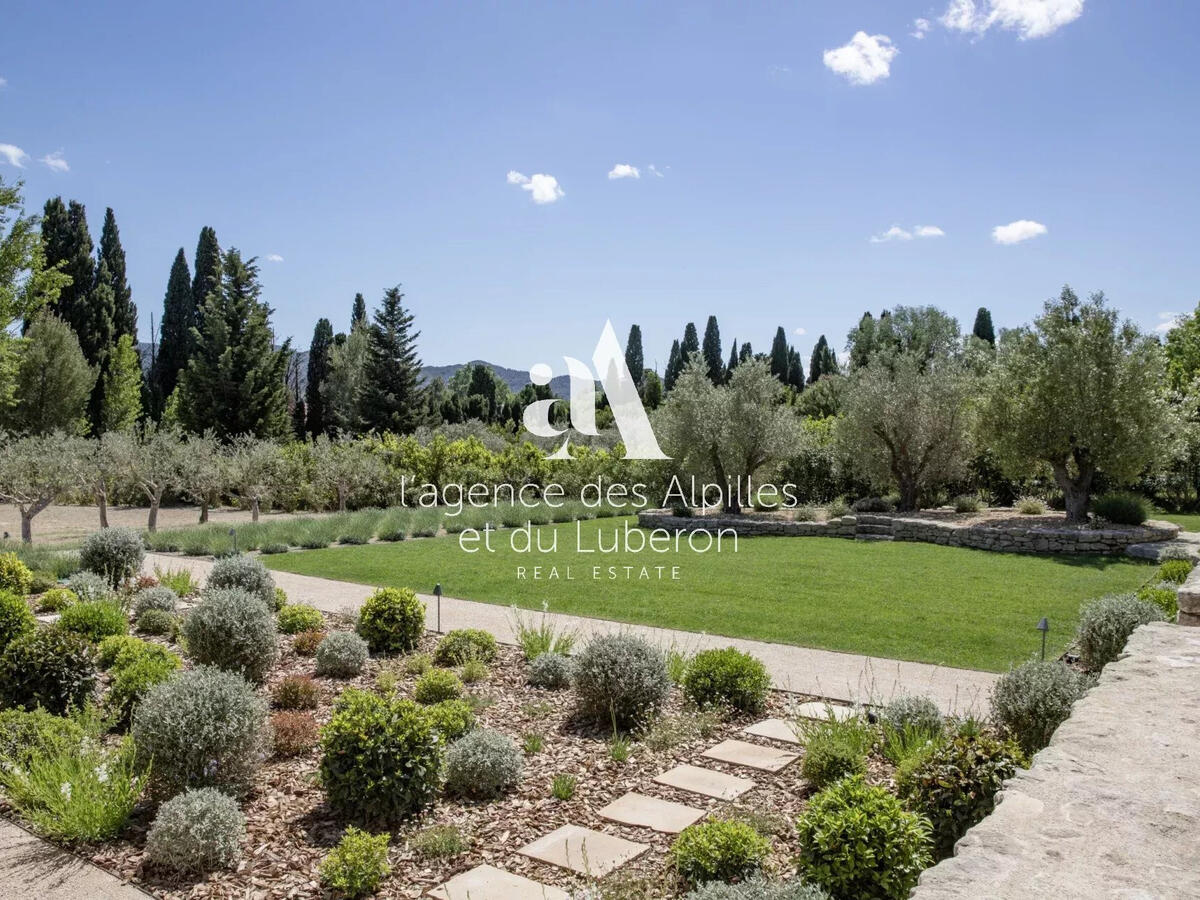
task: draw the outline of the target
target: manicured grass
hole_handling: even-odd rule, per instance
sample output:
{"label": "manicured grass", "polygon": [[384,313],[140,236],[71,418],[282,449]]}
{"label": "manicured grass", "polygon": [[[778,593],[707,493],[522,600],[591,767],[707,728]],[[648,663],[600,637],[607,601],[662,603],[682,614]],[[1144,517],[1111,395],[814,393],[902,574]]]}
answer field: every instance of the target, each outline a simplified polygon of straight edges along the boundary
{"label": "manicured grass", "polygon": [[1170,522],[1178,525],[1185,531],[1193,532],[1200,531],[1200,514],[1173,513],[1161,512],[1155,512],[1151,513],[1151,518]]}
{"label": "manicured grass", "polygon": [[[900,542],[867,543],[825,538],[740,538],[736,554],[728,538],[722,552],[640,553],[590,554],[577,552],[576,524],[540,528],[544,544],[557,535],[557,553],[525,554],[511,550],[508,530],[492,534],[493,553],[466,553],[455,536],[265,556],[263,561],[273,569],[380,586],[407,586],[427,594],[440,581],[447,596],[538,609],[545,602],[552,611],[960,667],[1001,671],[1037,652],[1041,639],[1034,626],[1043,615],[1050,619],[1049,652],[1058,655],[1071,641],[1082,601],[1107,593],[1133,590],[1153,575],[1151,566],[1128,558],[1027,556]],[[593,578],[591,569],[596,566],[667,566],[667,579]],[[583,547],[595,546],[600,531],[608,538],[629,519],[580,522]],[[560,578],[537,581],[517,578],[517,566],[555,568]],[[672,565],[679,567],[679,581],[668,580]]]}

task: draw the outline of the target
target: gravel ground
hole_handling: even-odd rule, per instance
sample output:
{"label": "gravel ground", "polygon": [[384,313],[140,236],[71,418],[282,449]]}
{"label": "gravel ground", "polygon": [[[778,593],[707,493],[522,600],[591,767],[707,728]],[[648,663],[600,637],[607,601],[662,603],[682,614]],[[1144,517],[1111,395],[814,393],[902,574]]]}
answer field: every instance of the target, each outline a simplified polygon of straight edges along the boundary
{"label": "gravel ground", "polygon": [[[54,543],[80,539],[99,528],[98,509],[93,506],[52,505],[33,519],[33,539],[35,543]],[[158,526],[164,530],[198,524],[199,508],[191,506],[161,507],[158,518]],[[149,508],[120,506],[108,508],[109,525],[146,528]],[[20,540],[20,517],[16,507],[0,503],[0,533],[8,532],[11,539]],[[251,521],[251,512],[232,508],[223,508],[210,511],[210,522],[237,524]],[[263,515],[263,519],[288,518],[290,513],[268,513]]]}

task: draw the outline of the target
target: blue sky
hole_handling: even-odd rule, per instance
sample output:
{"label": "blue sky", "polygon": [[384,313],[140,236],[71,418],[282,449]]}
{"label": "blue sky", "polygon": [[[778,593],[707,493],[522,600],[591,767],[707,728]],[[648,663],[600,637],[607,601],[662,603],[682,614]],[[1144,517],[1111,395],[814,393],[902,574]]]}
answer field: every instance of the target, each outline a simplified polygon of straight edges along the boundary
{"label": "blue sky", "polygon": [[[424,361],[441,364],[482,357],[520,369],[567,354],[587,359],[607,317],[622,336],[633,321],[645,332],[647,364],[660,364],[685,322],[717,314],[726,343],[735,337],[765,351],[776,326],[783,324],[805,354],[823,331],[837,348],[863,310],[927,302],[948,309],[968,330],[977,306],[989,306],[999,327],[1027,321],[1067,281],[1083,294],[1100,289],[1146,329],[1200,302],[1200,255],[1196,249],[1200,5],[1188,0],[978,0],[754,3],[436,4],[76,4],[9,1],[0,39],[0,174],[24,177],[31,212],[55,194],[84,201],[97,239],[105,205],[115,207],[144,339],[159,316],[170,263],[181,244],[191,258],[201,225],[214,225],[221,243],[258,256],[278,330],[306,348],[319,315],[344,329],[355,290],[374,303],[388,285],[402,283],[421,330]],[[617,165],[637,167],[639,177],[608,178]]]}

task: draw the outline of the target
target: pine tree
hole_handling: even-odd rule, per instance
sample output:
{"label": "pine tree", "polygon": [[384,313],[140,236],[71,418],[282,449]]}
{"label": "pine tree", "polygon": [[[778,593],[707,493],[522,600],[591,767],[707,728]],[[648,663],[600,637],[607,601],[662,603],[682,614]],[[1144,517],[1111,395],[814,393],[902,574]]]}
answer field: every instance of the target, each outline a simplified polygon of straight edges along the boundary
{"label": "pine tree", "polygon": [[701,348],[697,330],[694,323],[689,322],[685,328],[684,336],[680,348],[680,360],[681,358],[680,374],[690,361],[699,355]]}
{"label": "pine tree", "polygon": [[672,345],[664,374],[663,385],[666,392],[672,390],[677,379],[682,370],[682,354],[680,342],[677,338]]}
{"label": "pine tree", "polygon": [[102,433],[129,431],[135,426],[142,413],[141,397],[142,371],[139,355],[129,334],[122,334],[106,360],[100,422]]}
{"label": "pine tree", "polygon": [[724,380],[724,365],[719,327],[715,316],[710,315],[707,321],[702,350],[703,356],[710,381],[719,386]]}
{"label": "pine tree", "polygon": [[412,331],[414,317],[402,304],[404,296],[397,286],[386,291],[380,308],[375,314],[369,333],[369,348],[365,368],[361,400],[362,417],[367,428],[402,434],[410,433],[422,422],[424,403],[423,390],[420,383],[421,364],[415,344],[420,333]]}
{"label": "pine tree", "polygon": [[21,345],[15,375],[15,404],[10,413],[0,418],[0,431],[7,429],[20,433],[43,434],[60,431],[70,434],[82,433],[87,429],[86,406],[97,377],[97,370],[88,364],[81,351],[74,331],[63,321],[48,311],[42,309],[33,320]]}
{"label": "pine tree", "polygon": [[362,293],[356,293],[353,302],[350,326],[351,330],[357,327],[364,326],[369,326],[366,303]]}
{"label": "pine tree", "polygon": [[188,328],[194,328],[199,325],[202,312],[209,294],[221,288],[223,274],[222,269],[222,255],[215,231],[212,227],[204,226],[200,233],[195,256],[192,286],[192,300],[193,320]]}
{"label": "pine tree", "polygon": [[152,403],[151,412],[156,421],[161,419],[166,402],[176,387],[181,370],[186,367],[192,348],[191,329],[197,324],[191,284],[192,280],[184,250],[180,247],[172,265],[165,294],[159,344],[150,377]]}
{"label": "pine tree", "polygon": [[773,341],[770,356],[770,373],[784,384],[788,383],[789,359],[788,355],[789,347],[784,327],[779,326]]}
{"label": "pine tree", "polygon": [[243,261],[240,252],[232,248],[223,255],[222,278],[219,288],[210,292],[192,334],[195,350],[180,378],[179,416],[185,427],[198,434],[210,428],[223,440],[246,434],[261,438],[285,437],[290,427],[286,375],[291,352],[289,340],[275,350],[270,325],[271,308],[260,299],[261,290],[255,259]]}
{"label": "pine tree", "polygon": [[136,343],[137,333],[137,311],[132,299],[131,290],[127,280],[126,269],[126,256],[121,243],[119,232],[112,208],[107,208],[99,246],[99,259],[107,265],[113,296],[114,313],[113,317],[114,335],[118,338],[122,335],[129,335]]}
{"label": "pine tree", "polygon": [[322,387],[329,375],[330,367],[330,354],[334,341],[334,335],[331,323],[327,318],[321,318],[316,324],[310,346],[307,367],[307,381],[304,404],[305,418],[305,432],[313,437],[332,432],[333,424],[328,400],[322,394]]}
{"label": "pine tree", "polygon": [[989,310],[984,307],[980,307],[975,318],[973,330],[973,335],[993,346],[995,345],[995,333],[991,315]]}
{"label": "pine tree", "polygon": [[633,324],[630,329],[625,351],[625,358],[626,366],[639,390],[644,383],[644,358],[641,329],[637,324]]}

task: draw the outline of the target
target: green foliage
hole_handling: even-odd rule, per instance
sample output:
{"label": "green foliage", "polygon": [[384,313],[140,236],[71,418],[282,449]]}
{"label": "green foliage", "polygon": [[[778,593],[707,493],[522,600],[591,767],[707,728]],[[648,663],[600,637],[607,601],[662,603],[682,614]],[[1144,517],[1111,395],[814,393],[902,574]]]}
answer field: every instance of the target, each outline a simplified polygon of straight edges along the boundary
{"label": "green foliage", "polygon": [[751,655],[730,647],[699,652],[691,661],[683,678],[683,689],[686,696],[699,707],[728,706],[747,713],[757,713],[763,709],[770,686],[770,678],[763,663]]}
{"label": "green foliage", "polygon": [[1047,507],[1044,501],[1036,497],[1020,497],[1015,501],[1014,508],[1022,515],[1044,515],[1047,511]]}
{"label": "green foliage", "polygon": [[919,695],[900,695],[892,700],[885,706],[880,715],[881,722],[886,729],[901,731],[907,728],[912,728],[925,733],[932,737],[941,733],[944,727],[944,721],[940,709],[934,701],[928,697]]}
{"label": "green foliage", "polygon": [[182,874],[196,875],[233,867],[240,854],[240,842],[245,830],[245,819],[234,799],[213,788],[188,789],[161,805],[148,832],[146,846],[147,859],[153,866]]}
{"label": "green foliage", "polygon": [[65,747],[76,746],[84,741],[85,730],[73,719],[53,715],[40,708],[31,711],[20,709],[0,710],[0,773],[10,766],[27,770],[33,758],[57,755]]}
{"label": "green foliage", "polygon": [[770,842],[749,825],[738,821],[712,821],[689,826],[680,833],[671,848],[672,859],[681,877],[686,881],[693,884],[715,881],[733,881],[745,879],[758,873],[770,852]]}
{"label": "green foliage", "polygon": [[133,428],[141,417],[142,371],[140,359],[132,335],[122,334],[112,348],[105,362],[104,368],[100,417],[102,430],[118,432]]}
{"label": "green foliage", "polygon": [[33,572],[13,553],[0,553],[0,592],[7,592],[15,594],[20,598],[31,592],[33,581]]}
{"label": "green foliage", "polygon": [[806,749],[800,766],[803,777],[819,789],[847,776],[864,774],[866,770],[866,757],[876,741],[875,732],[864,717],[856,714],[839,720],[830,709],[825,720],[814,722],[807,722],[801,727],[799,735]]}
{"label": "green foliage", "polygon": [[151,689],[135,710],[131,732],[141,758],[153,762],[152,783],[157,796],[172,796],[189,787],[212,787],[237,796],[249,789],[253,776],[268,751],[267,704],[257,696],[252,686],[240,676],[208,665],[177,673]]}
{"label": "green foliage", "polygon": [[945,858],[952,853],[954,844],[968,829],[979,822],[993,810],[995,796],[1006,780],[1014,776],[1019,768],[1028,765],[1024,755],[1015,743],[980,734],[975,736],[960,736],[933,751],[918,765],[900,775],[897,780],[897,791],[913,810],[925,816],[932,824],[934,851],[937,858]]}
{"label": "green foliage", "polygon": [[188,569],[182,569],[177,571],[165,570],[155,567],[155,576],[161,586],[174,592],[177,597],[188,597],[199,592],[199,586]]}
{"label": "green foliage", "polygon": [[62,630],[81,635],[96,644],[108,636],[127,633],[129,625],[125,612],[117,602],[104,600],[75,603],[63,610],[57,624]]}
{"label": "green foliage", "polygon": [[1149,516],[1149,505],[1143,497],[1129,493],[1109,493],[1094,499],[1091,504],[1092,512],[1098,517],[1114,524],[1129,525],[1141,525]]}
{"label": "green foliage", "polygon": [[150,411],[156,420],[161,419],[166,400],[175,389],[180,371],[186,366],[191,349],[190,329],[195,317],[191,291],[191,278],[185,253],[181,247],[172,264],[165,296],[158,349],[150,374],[152,406]]}
{"label": "green foliage", "polygon": [[840,781],[813,797],[797,824],[800,851],[798,866],[802,877],[821,886],[834,897],[867,900],[904,900],[915,885],[920,872],[930,864],[930,824],[924,817],[904,810],[900,802],[883,788],[868,786],[862,776],[855,775]]}
{"label": "green foliage", "polygon": [[127,727],[131,720],[134,708],[153,687],[165,681],[181,667],[181,660],[174,654],[157,645],[145,643],[141,648],[128,647],[119,653],[111,669],[113,679],[106,701],[108,713],[119,727]]}
{"label": "green foliage", "polygon": [[359,401],[359,410],[366,428],[405,434],[411,433],[421,422],[424,415],[425,398],[420,375],[421,364],[417,351],[416,340],[418,333],[413,330],[413,316],[403,305],[403,295],[397,286],[386,291],[380,307],[375,313],[369,331],[368,351],[363,370],[362,392]]}
{"label": "green foliage", "polygon": [[556,799],[562,801],[567,801],[573,798],[575,794],[578,780],[574,775],[562,773],[555,776],[552,782],[551,789],[551,796]]}
{"label": "green foliage", "polygon": [[177,608],[179,598],[175,591],[168,587],[160,585],[142,590],[135,594],[133,602],[133,613],[135,622],[147,611],[152,609],[174,614]]}
{"label": "green foliage", "polygon": [[98,645],[96,656],[96,664],[103,670],[108,670],[112,668],[123,654],[136,655],[142,653],[144,649],[153,645],[146,641],[131,635],[123,634],[106,637]]}
{"label": "green foliage", "polygon": [[440,640],[434,653],[434,662],[440,666],[459,666],[470,660],[478,660],[486,664],[494,663],[497,653],[497,644],[495,639],[490,633],[477,629],[457,629],[448,633]]}
{"label": "green foliage", "polygon": [[662,652],[643,639],[626,634],[596,636],[586,645],[573,665],[572,682],[581,712],[595,722],[621,728],[648,723],[655,717],[668,696],[671,685]]}
{"label": "green foliage", "polygon": [[372,835],[351,826],[346,831],[338,845],[325,857],[320,866],[320,877],[322,885],[350,899],[374,893],[383,879],[391,872],[387,859],[390,834]]}
{"label": "green foliage", "polygon": [[1178,585],[1183,583],[1194,567],[1192,561],[1188,559],[1170,559],[1162,562],[1157,571],[1157,579],[1162,582]]}
{"label": "green foliage", "polygon": [[476,728],[450,746],[446,758],[446,789],[451,793],[478,799],[491,799],[509,791],[520,781],[524,766],[523,753],[508,736],[490,729]]}
{"label": "green foliage", "polygon": [[512,629],[527,661],[531,661],[544,653],[553,653],[567,657],[575,646],[576,636],[572,631],[560,631],[553,625],[544,609],[540,622],[536,622],[526,619],[517,608],[513,606],[510,617]]}
{"label": "green foliage", "polygon": [[179,624],[178,620],[173,614],[160,609],[148,609],[136,618],[135,627],[138,633],[146,635],[169,637],[174,637]]}
{"label": "green foliage", "polygon": [[43,628],[20,636],[9,642],[0,656],[0,706],[30,709],[41,707],[54,714],[65,714],[69,709],[81,707],[92,697],[96,679],[92,645],[84,638],[57,628]]}
{"label": "green foliage", "polygon": [[84,569],[103,576],[112,588],[116,588],[139,571],[144,560],[145,550],[140,533],[132,528],[110,527],[91,534],[86,538],[80,552],[80,561]]}
{"label": "green foliage", "polygon": [[276,610],[276,586],[270,573],[260,561],[252,557],[240,555],[219,559],[214,565],[207,580],[207,589],[239,588],[259,598],[268,609]]}
{"label": "green foliage", "polygon": [[978,496],[972,495],[958,495],[952,501],[952,505],[956,513],[973,513],[978,512],[984,507],[984,503]]}
{"label": "green foliage", "polygon": [[287,710],[316,709],[320,696],[320,685],[310,677],[301,675],[290,675],[281,680],[271,691],[272,705],[278,708]]}
{"label": "green foliage", "polygon": [[475,725],[475,715],[469,702],[461,699],[449,699],[432,704],[425,708],[432,726],[443,738],[446,743],[457,740],[470,731]]}
{"label": "green foliage", "polygon": [[572,667],[570,659],[558,653],[547,652],[534,657],[529,663],[527,678],[529,684],[536,687],[552,690],[558,690],[566,687],[570,684]]}
{"label": "green foliage", "polygon": [[[78,602],[79,598],[67,588],[53,587],[45,592],[38,600],[37,606],[38,612],[49,613],[60,612],[68,606]],[[0,639],[0,646],[4,643]]]}
{"label": "green foliage", "polygon": [[545,740],[544,736],[539,732],[526,732],[522,738],[522,750],[527,755],[534,755],[540,752],[544,748]]}
{"label": "green foliage", "polygon": [[21,596],[11,593],[6,590],[0,590],[0,651],[4,650],[10,642],[19,637],[32,633],[36,627],[37,621],[26,602]]}
{"label": "green foliage", "polygon": [[689,742],[701,738],[707,738],[721,725],[723,709],[713,708],[705,710],[688,708],[681,713],[662,716],[655,720],[653,724],[642,736],[642,740],[649,749],[658,752],[670,750]]}
{"label": "green foliage", "polygon": [[1156,603],[1128,594],[1103,597],[1084,605],[1081,611],[1077,637],[1082,662],[1091,671],[1098,672],[1108,663],[1116,660],[1123,651],[1128,639],[1135,629],[1144,624],[1165,620],[1164,612]]}
{"label": "green foliage", "polygon": [[466,851],[469,845],[469,840],[459,827],[452,825],[437,825],[422,829],[412,834],[408,842],[409,847],[416,856],[425,859],[448,859],[459,855]]}
{"label": "green foliage", "polygon": [[362,673],[369,656],[368,645],[359,635],[349,632],[331,632],[323,639],[317,648],[315,656],[315,667],[317,675],[344,678],[354,677]]}
{"label": "green foliage", "polygon": [[278,657],[278,636],[272,614],[259,598],[239,588],[209,588],[200,603],[184,619],[183,632],[189,654],[197,663],[214,666],[237,673],[254,682],[262,681]]}
{"label": "green foliage", "polygon": [[1018,743],[1026,754],[1032,755],[1047,745],[1056,729],[1070,714],[1073,704],[1086,693],[1091,683],[1090,679],[1057,661],[1030,661],[1002,675],[993,686],[990,697],[992,717],[997,726]]}
{"label": "green foliage", "polygon": [[358,633],[367,641],[371,651],[376,653],[409,652],[414,650],[425,631],[425,606],[411,589],[382,588],[376,591],[365,603],[361,610],[357,627]]}
{"label": "green foliage", "polygon": [[463,689],[460,679],[453,672],[443,669],[432,669],[419,677],[414,687],[413,696],[418,703],[425,704],[432,704],[461,697]]}
{"label": "green foliage", "polygon": [[442,763],[442,740],[423,709],[410,701],[349,688],[339,697],[332,719],[322,732],[322,753],[320,777],[331,807],[340,816],[366,823],[395,823],[417,813],[432,801],[437,791]]}
{"label": "green foliage", "polygon": [[282,607],[278,612],[277,617],[278,629],[282,634],[293,635],[305,631],[321,630],[325,622],[319,610],[309,605],[301,604],[289,604]]}
{"label": "green foliage", "polygon": [[1174,621],[1178,612],[1178,589],[1169,582],[1155,585],[1145,585],[1136,592],[1136,599],[1152,604],[1158,608],[1167,621]]}

